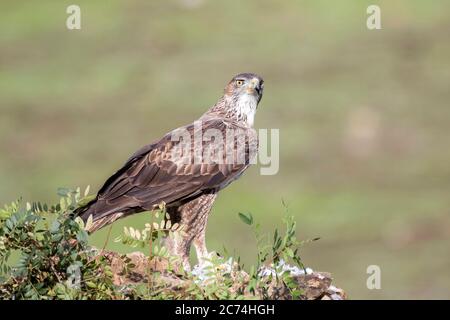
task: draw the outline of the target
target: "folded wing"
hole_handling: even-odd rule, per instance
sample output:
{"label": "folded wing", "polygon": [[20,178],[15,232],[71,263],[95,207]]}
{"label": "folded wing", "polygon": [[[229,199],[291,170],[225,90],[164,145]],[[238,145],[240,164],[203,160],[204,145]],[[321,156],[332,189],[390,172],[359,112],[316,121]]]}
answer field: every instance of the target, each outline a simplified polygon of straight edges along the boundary
{"label": "folded wing", "polygon": [[[91,214],[95,221],[120,212],[124,215],[153,209],[163,201],[169,206],[178,204],[188,199],[194,198],[204,193],[219,190],[239,177],[248,166],[253,152],[257,147],[257,138],[253,129],[243,128],[220,119],[203,120],[200,125],[192,124],[170,132],[159,141],[146,146],[139,150],[114,174],[106,181],[95,199],[79,212],[82,218],[87,219]],[[229,138],[231,133],[234,138]]]}

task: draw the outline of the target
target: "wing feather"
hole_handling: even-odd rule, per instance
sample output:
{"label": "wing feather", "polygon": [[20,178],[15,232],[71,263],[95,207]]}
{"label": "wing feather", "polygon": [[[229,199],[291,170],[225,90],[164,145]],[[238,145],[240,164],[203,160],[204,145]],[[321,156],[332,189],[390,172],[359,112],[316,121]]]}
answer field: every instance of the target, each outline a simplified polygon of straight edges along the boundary
{"label": "wing feather", "polygon": [[[94,220],[119,212],[130,213],[153,209],[157,205],[164,201],[168,206],[212,190],[219,190],[239,177],[248,166],[250,161],[243,163],[209,163],[201,163],[183,164],[177,159],[172,159],[172,152],[179,142],[170,140],[172,136],[170,132],[158,142],[145,146],[139,150],[128,159],[124,166],[108,179],[98,193],[96,200],[92,203],[93,209],[85,212],[94,215]],[[209,119],[202,123],[202,131],[211,128],[222,131],[224,138],[226,130],[232,128],[235,124],[227,122],[222,119]],[[195,126],[191,124],[183,128],[190,134],[192,142],[193,141]],[[204,147],[217,142],[213,141],[202,141]],[[195,146],[193,142],[190,150],[193,155]]]}

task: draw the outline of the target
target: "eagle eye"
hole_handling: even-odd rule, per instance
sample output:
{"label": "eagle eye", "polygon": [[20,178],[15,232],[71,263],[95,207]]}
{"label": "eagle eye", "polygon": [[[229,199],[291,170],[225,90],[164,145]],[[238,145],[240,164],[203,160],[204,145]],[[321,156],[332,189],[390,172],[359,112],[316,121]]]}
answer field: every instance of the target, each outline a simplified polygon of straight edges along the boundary
{"label": "eagle eye", "polygon": [[242,86],[244,84],[244,80],[240,79],[237,79],[239,80],[235,80],[237,81],[235,82],[238,87]]}

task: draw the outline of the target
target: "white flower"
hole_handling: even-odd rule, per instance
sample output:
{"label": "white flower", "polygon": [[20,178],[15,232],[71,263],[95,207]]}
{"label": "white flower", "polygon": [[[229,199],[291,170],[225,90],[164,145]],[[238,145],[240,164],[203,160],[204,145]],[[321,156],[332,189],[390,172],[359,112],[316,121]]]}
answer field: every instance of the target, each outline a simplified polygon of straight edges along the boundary
{"label": "white flower", "polygon": [[280,276],[286,272],[288,272],[293,276],[297,276],[304,275],[306,270],[306,274],[312,274],[313,270],[310,268],[306,268],[305,270],[301,269],[296,266],[292,266],[288,264],[282,259],[281,258],[277,265],[274,266],[272,263],[270,267],[265,266],[260,269],[259,274],[260,276],[264,277],[272,275],[273,276],[277,275]]}

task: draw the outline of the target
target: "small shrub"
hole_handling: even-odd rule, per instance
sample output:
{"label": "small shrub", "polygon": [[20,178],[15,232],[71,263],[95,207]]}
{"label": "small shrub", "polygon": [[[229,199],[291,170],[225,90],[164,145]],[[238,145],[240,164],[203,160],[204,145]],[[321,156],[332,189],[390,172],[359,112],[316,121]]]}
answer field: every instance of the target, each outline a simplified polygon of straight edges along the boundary
{"label": "small shrub", "polygon": [[[239,213],[239,218],[252,228],[256,240],[257,260],[247,273],[239,258],[230,257],[225,249],[225,257],[211,256],[209,262],[201,267],[197,266],[193,272],[175,271],[172,267],[178,263],[177,257],[171,257],[161,242],[163,236],[174,236],[174,232],[184,232],[178,224],[172,224],[166,212],[164,203],[149,216],[151,220],[140,230],[126,226],[122,235],[114,240],[135,247],[148,248],[148,266],[155,258],[165,260],[169,267],[163,272],[154,272],[148,267],[147,279],[144,283],[121,285],[114,285],[114,276],[108,255],[88,245],[88,230],[92,223],[91,217],[85,223],[79,218],[72,218],[74,210],[92,199],[87,188],[82,194],[80,188],[74,190],[62,188],[57,191],[60,199],[56,206],[39,203],[24,203],[20,200],[14,202],[0,210],[0,299],[233,299],[270,298],[273,285],[281,285],[288,290],[291,298],[298,298],[301,294],[291,270],[305,269],[299,255],[299,248],[306,243],[316,240],[298,241],[295,235],[296,223],[291,215],[284,216],[285,231],[281,233],[276,229],[272,235],[261,234],[259,225],[250,214]],[[124,273],[132,270],[134,266],[126,255],[118,255],[124,264]],[[182,286],[175,287],[166,281],[167,274],[181,280]]]}
{"label": "small shrub", "polygon": [[97,255],[97,251],[88,247],[88,235],[81,220],[69,218],[71,213],[81,202],[80,190],[59,189],[60,201],[57,205],[51,206],[39,203],[27,204],[23,207],[21,201],[17,201],[3,208],[0,212],[0,298],[5,299],[120,299],[124,297],[113,285],[111,268],[105,258]]}

